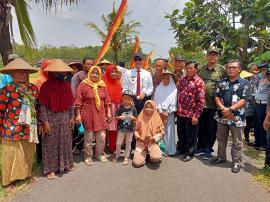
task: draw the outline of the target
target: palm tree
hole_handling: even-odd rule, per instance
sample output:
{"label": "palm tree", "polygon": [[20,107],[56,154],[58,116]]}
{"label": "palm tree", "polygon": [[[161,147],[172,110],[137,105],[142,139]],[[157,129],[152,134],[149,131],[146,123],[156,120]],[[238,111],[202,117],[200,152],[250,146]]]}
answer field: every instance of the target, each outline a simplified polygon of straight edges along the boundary
{"label": "palm tree", "polygon": [[[127,22],[126,23],[124,19],[123,20],[121,24],[116,32],[113,36],[111,41],[110,46],[114,54],[113,58],[115,64],[118,64],[119,56],[119,54],[123,47],[127,46],[129,44],[134,40],[134,36],[133,35],[138,33],[136,30],[137,27],[141,26],[139,22],[132,20]],[[102,31],[96,24],[91,22],[86,24],[89,28],[95,31],[98,35],[103,43],[106,37],[106,34],[110,28],[111,25],[115,17],[117,12],[115,9],[115,5],[113,3],[113,11],[107,15],[102,15],[102,19],[104,23],[104,27],[106,31],[106,32]],[[131,14],[131,12],[129,12],[125,15],[127,16]]]}
{"label": "palm tree", "polygon": [[59,5],[61,6],[65,4],[73,4],[78,2],[80,0],[27,0],[29,1],[23,0],[0,0],[0,53],[2,57],[3,63],[4,65],[7,64],[7,60],[8,56],[12,51],[11,37],[10,33],[12,33],[12,22],[11,7],[14,7],[15,9],[17,19],[21,38],[27,50],[31,49],[36,47],[36,40],[32,25],[29,16],[29,7],[27,2],[41,3],[46,10],[51,10],[54,6],[55,11]]}

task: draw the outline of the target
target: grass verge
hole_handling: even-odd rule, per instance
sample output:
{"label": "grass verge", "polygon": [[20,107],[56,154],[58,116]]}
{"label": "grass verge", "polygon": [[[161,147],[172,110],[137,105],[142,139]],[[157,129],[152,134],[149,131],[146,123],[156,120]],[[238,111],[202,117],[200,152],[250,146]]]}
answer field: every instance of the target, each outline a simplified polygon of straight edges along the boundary
{"label": "grass verge", "polygon": [[256,150],[254,147],[245,146],[244,149],[244,154],[250,158],[251,158],[258,167],[262,167],[264,168],[260,169],[257,170],[259,171],[254,172],[253,175],[254,180],[258,182],[267,189],[270,190],[270,167],[264,167],[265,156],[265,152]]}

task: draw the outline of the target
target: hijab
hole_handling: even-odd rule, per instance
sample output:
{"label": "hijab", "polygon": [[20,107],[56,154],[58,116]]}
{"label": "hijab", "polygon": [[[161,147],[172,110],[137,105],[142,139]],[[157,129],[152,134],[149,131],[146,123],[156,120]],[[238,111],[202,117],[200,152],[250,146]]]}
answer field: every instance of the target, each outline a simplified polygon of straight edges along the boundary
{"label": "hijab", "polygon": [[42,86],[41,87],[39,97],[39,104],[44,105],[53,112],[63,112],[71,108],[74,100],[70,84],[65,80],[63,81],[57,80],[55,76],[51,73],[49,73],[48,76],[48,80],[44,82]]}
{"label": "hijab", "polygon": [[[83,82],[91,87],[92,87],[93,93],[94,93],[95,101],[96,106],[97,110],[100,110],[101,105],[100,98],[98,91],[98,87],[106,87],[105,83],[102,79],[102,74],[101,69],[97,66],[92,66],[89,71],[87,77]],[[99,78],[97,82],[93,82],[91,79],[92,72],[96,69],[98,70]]]}
{"label": "hijab", "polygon": [[113,103],[119,104],[121,102],[122,98],[122,86],[119,79],[112,79],[110,75],[113,70],[116,69],[118,71],[116,66],[113,64],[112,64],[107,67],[104,77],[104,81],[108,90],[108,92]]}
{"label": "hijab", "polygon": [[177,89],[173,78],[172,75],[169,74],[170,80],[169,84],[166,86],[164,85],[162,81],[161,82],[156,89],[154,96],[154,100],[157,106],[157,109],[162,110],[162,109],[168,111],[168,113],[171,113],[177,111]]}
{"label": "hijab", "polygon": [[46,81],[47,81],[48,77],[48,72],[45,72],[44,70],[49,64],[53,62],[52,60],[44,60],[41,65],[41,67],[39,71],[39,75],[36,82],[36,85],[40,91],[40,89],[42,84]]}
{"label": "hijab", "polygon": [[[137,131],[141,137],[145,137],[154,136],[158,133],[163,131],[164,126],[159,114],[156,109],[156,105],[153,100],[148,100],[147,102],[146,100],[144,107],[142,111],[139,115],[136,123]],[[150,115],[146,114],[145,110],[146,106],[149,102],[152,105],[153,109],[154,110],[152,115]]]}

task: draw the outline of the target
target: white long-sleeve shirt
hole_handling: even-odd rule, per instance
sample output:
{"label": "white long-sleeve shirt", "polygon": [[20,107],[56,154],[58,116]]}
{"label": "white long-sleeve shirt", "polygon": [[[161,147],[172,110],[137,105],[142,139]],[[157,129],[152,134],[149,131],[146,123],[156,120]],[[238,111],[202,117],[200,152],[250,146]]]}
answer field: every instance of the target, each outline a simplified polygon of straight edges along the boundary
{"label": "white long-sleeve shirt", "polygon": [[[122,79],[122,85],[123,91],[128,90],[132,91],[133,95],[136,95],[137,87],[137,69],[134,68],[125,72]],[[141,94],[144,93],[146,97],[147,96],[151,96],[153,92],[153,83],[151,73],[143,69],[140,69],[140,92]]]}

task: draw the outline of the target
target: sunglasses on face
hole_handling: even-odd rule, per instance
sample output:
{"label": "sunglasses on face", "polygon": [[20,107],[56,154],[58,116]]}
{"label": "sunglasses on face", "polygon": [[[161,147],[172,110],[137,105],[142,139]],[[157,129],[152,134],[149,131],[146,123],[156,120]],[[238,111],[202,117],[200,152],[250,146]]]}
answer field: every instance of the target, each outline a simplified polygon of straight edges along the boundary
{"label": "sunglasses on face", "polygon": [[142,61],[142,59],[140,58],[135,58],[134,61]]}

